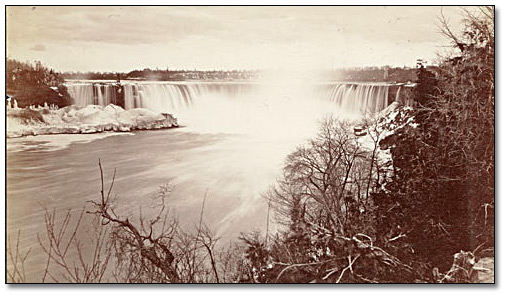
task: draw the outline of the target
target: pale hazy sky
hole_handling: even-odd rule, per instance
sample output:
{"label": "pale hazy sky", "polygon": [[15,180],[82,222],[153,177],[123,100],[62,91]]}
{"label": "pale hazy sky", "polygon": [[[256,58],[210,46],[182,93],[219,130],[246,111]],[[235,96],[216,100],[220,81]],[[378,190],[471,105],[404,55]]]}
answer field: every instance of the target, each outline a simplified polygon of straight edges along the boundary
{"label": "pale hazy sky", "polygon": [[[248,69],[271,68],[334,68],[338,67],[376,65],[414,66],[417,58],[421,58],[432,61],[448,42],[438,33],[437,20],[442,8],[431,7],[7,7],[7,56],[22,60],[38,60],[60,71],[128,71],[141,68],[228,69],[239,68]],[[443,14],[450,20],[453,30],[461,30],[461,9],[457,7],[443,7]]]}

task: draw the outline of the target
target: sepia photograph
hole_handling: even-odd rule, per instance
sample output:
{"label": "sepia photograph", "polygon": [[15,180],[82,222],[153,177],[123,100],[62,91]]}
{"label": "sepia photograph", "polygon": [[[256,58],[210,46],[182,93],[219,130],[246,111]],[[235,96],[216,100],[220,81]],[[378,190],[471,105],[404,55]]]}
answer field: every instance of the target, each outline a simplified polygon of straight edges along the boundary
{"label": "sepia photograph", "polygon": [[5,284],[487,284],[495,284],[495,6],[135,6],[104,6],[4,5],[5,13],[5,219]]}

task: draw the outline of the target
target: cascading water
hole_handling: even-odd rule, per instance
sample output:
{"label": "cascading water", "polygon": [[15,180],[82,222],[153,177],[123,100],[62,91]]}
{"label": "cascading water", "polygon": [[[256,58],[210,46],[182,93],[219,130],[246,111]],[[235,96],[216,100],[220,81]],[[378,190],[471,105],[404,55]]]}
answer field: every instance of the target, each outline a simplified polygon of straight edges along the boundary
{"label": "cascading water", "polygon": [[80,106],[85,106],[91,104],[95,104],[93,103],[94,97],[94,85],[89,83],[80,83],[76,84],[68,84],[67,88],[69,93],[73,100],[75,105]]}
{"label": "cascading water", "polygon": [[377,113],[387,107],[389,103],[389,91],[390,85],[386,84],[380,84],[360,83],[358,84],[344,83],[338,84],[325,84],[317,88],[317,92],[324,100],[332,101],[338,105],[343,112],[348,113],[352,113],[362,115]]}
{"label": "cascading water", "polygon": [[[176,115],[182,128],[170,131],[165,130],[117,135],[88,143],[78,142],[52,155],[36,150],[27,151],[20,154],[8,153],[11,166],[8,177],[20,177],[9,182],[9,199],[12,204],[10,230],[29,232],[25,239],[32,248],[39,248],[36,235],[45,233],[44,218],[38,206],[33,204],[33,198],[41,196],[35,186],[45,186],[47,196],[41,199],[52,208],[80,210],[90,194],[91,186],[97,178],[97,166],[90,161],[100,157],[108,169],[119,169],[120,180],[115,181],[114,192],[119,195],[118,209],[124,215],[138,215],[141,206],[145,215],[152,208],[160,209],[153,201],[153,193],[162,183],[172,182],[172,197],[179,199],[178,204],[172,206],[173,213],[179,216],[180,224],[193,228],[198,221],[196,217],[201,205],[203,196],[207,193],[207,206],[203,221],[215,225],[211,228],[226,242],[237,239],[240,232],[266,228],[267,202],[261,197],[276,180],[288,154],[317,134],[317,127],[325,115],[339,113],[346,117],[369,111],[379,111],[396,97],[397,87],[386,84],[320,83],[312,84],[305,79],[279,81],[275,78],[267,83],[223,83],[147,82],[125,81],[120,83],[110,82],[67,82],[68,90],[78,106],[117,104],[127,109],[146,108],[159,112],[169,112]],[[29,281],[39,280],[45,268],[45,253],[40,250],[36,253],[40,259],[28,259],[32,271]],[[52,136],[51,140],[70,142],[72,136]],[[44,169],[43,173],[37,173],[32,169]],[[87,138],[93,138],[87,134],[78,138]]]}
{"label": "cascading water", "polygon": [[100,85],[96,85],[95,88],[96,88],[96,92],[98,101],[98,105],[102,106],[106,106],[107,104],[105,102],[101,88],[102,86]]}
{"label": "cascading water", "polygon": [[193,100],[203,92],[199,85],[190,85],[192,86],[173,84],[162,84],[158,83],[154,84],[142,84],[128,83],[124,85],[124,104],[126,109],[139,108],[146,108],[158,112],[173,112],[178,110],[183,107],[189,106]]}
{"label": "cascading water", "polygon": [[401,88],[403,87],[399,86],[397,91],[396,94],[395,98],[395,102],[399,102],[400,100],[400,96]]}
{"label": "cascading water", "polygon": [[[122,106],[126,109],[145,108],[158,113],[164,112],[173,114],[178,118],[180,125],[204,132],[248,133],[262,135],[269,131],[276,134],[293,134],[297,131],[312,131],[319,119],[332,115],[345,119],[356,119],[379,112],[388,106],[389,102],[395,99],[389,99],[389,91],[392,85],[384,83],[310,83],[306,81],[272,82],[266,84],[260,83],[230,82],[162,82],[126,81],[121,83],[107,82],[98,82],[67,84],[76,105],[84,106],[90,104],[106,106],[111,103]],[[394,89],[391,97],[395,97]]]}
{"label": "cascading water", "polygon": [[120,87],[110,84],[100,83],[102,84],[94,83],[87,83],[81,82],[79,83],[68,83],[67,88],[69,93],[73,99],[75,105],[79,106],[94,105],[106,106],[110,104],[118,104],[117,98],[118,88]]}
{"label": "cascading water", "polygon": [[[214,95],[226,97],[231,99],[241,96],[252,96],[261,90],[257,83],[179,83],[157,82],[152,83],[128,82],[122,84],[122,87],[109,84],[88,83],[68,84],[68,89],[76,105],[83,106],[91,104],[105,106],[112,103],[117,104],[123,103],[124,109],[145,108],[158,112],[167,112],[176,113],[193,105],[194,102],[202,97]],[[390,84],[364,83],[338,83],[336,84],[319,84],[314,93],[308,96],[336,103],[344,113],[371,114],[382,110],[388,106],[390,100],[388,97]],[[116,93],[120,93],[121,87],[123,92],[123,99],[118,97]],[[400,85],[397,92],[396,101],[400,92]],[[263,98],[264,94],[258,93]]]}
{"label": "cascading water", "polygon": [[116,96],[118,88],[119,87],[107,84],[104,84],[99,87],[97,92],[98,98],[98,105],[105,106],[109,105],[110,104],[117,104],[117,96]]}

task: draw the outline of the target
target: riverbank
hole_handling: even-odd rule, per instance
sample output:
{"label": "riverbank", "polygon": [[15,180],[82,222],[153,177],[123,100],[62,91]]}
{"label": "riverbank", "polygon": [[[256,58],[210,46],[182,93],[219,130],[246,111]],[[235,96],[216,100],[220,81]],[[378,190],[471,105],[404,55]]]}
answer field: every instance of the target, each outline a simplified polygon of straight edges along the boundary
{"label": "riverbank", "polygon": [[58,109],[58,110],[46,108],[32,109],[8,109],[6,114],[7,118],[7,130],[6,134],[7,138],[13,138],[25,136],[61,134],[88,134],[112,131],[113,132],[128,132],[138,130],[148,130],[172,128],[179,126],[177,120],[173,115],[166,113],[156,113],[147,109],[139,108],[125,110],[121,107],[111,104],[105,107],[95,105],[89,105],[85,107],[78,107],[73,105]]}

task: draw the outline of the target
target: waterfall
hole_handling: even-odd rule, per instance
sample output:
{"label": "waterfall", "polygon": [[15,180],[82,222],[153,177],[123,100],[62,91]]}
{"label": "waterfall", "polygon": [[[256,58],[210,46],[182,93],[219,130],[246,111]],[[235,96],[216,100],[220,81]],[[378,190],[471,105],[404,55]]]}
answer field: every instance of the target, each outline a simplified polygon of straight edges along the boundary
{"label": "waterfall", "polygon": [[400,96],[401,88],[403,87],[399,86],[395,97],[395,102],[400,103]]}
{"label": "waterfall", "polygon": [[137,108],[143,107],[155,111],[175,111],[187,106],[191,105],[192,101],[201,93],[200,86],[195,85],[167,84],[162,84],[158,83],[154,84],[144,84],[128,83],[124,85],[125,91],[125,105],[126,109]]}
{"label": "waterfall", "polygon": [[[131,84],[126,84],[123,86],[124,90],[124,108],[127,109],[131,109],[135,108],[133,104],[135,103],[135,92],[134,88],[137,87]],[[138,94],[137,90],[136,93],[137,94]]]}
{"label": "waterfall", "polygon": [[[229,100],[233,99],[240,95],[247,96],[253,96],[259,89],[261,84],[256,83],[212,82],[140,82],[130,81],[121,83],[88,82],[68,83],[68,90],[75,104],[81,106],[92,104],[104,106],[111,104],[123,105],[124,109],[146,108],[156,112],[165,112],[176,113],[193,106],[195,101],[205,96],[213,95]],[[396,97],[394,88],[392,95],[396,99],[389,99],[389,91],[391,84],[381,83],[324,83],[315,85],[314,94],[306,96],[333,102],[342,112],[362,115],[376,113],[387,107],[390,101],[397,100],[400,94],[400,85]],[[281,102],[288,95],[282,94]],[[264,98],[265,94],[260,96]]]}
{"label": "waterfall", "polygon": [[94,85],[90,83],[80,83],[76,84],[69,84],[67,85],[68,91],[73,100],[73,103],[78,106],[85,106],[90,104],[94,104]]}
{"label": "waterfall", "polygon": [[98,99],[97,104],[101,106],[106,106],[107,104],[105,102],[101,88],[103,86],[99,85],[95,85],[96,89],[97,99]]}
{"label": "waterfall", "polygon": [[[109,84],[102,84],[98,90],[98,100],[98,104],[102,106],[106,106],[110,104],[117,104],[116,90],[116,86]],[[99,99],[100,97],[101,99],[100,101]]]}
{"label": "waterfall", "polygon": [[384,84],[361,83],[357,84],[347,83],[340,83],[338,84],[326,84],[319,87],[318,94],[325,100],[331,101],[339,105],[344,112],[364,114],[376,113],[387,107],[390,99],[388,98],[390,85]]}
{"label": "waterfall", "polygon": [[96,105],[105,106],[112,104],[117,104],[117,86],[111,84],[99,83],[85,83],[82,82],[78,83],[67,83],[67,89],[73,100],[73,104],[80,106],[84,106],[92,104]]}
{"label": "waterfall", "polygon": [[193,106],[194,101],[206,95],[218,95],[226,97],[234,97],[241,94],[249,94],[253,92],[255,84],[221,83],[171,83],[163,82],[151,83],[130,82],[123,84],[124,92],[124,109],[145,108],[158,112],[175,112]]}

